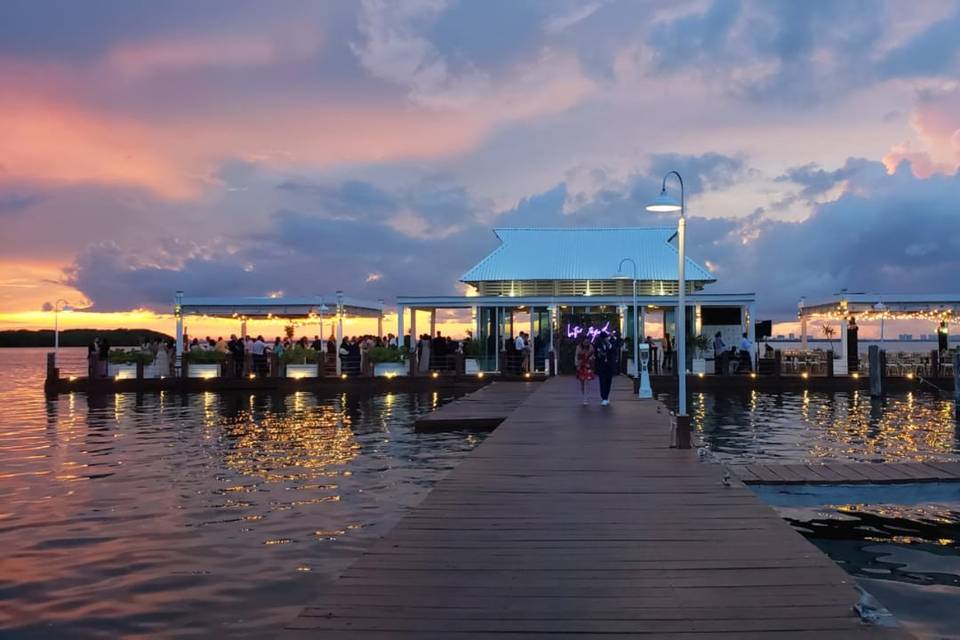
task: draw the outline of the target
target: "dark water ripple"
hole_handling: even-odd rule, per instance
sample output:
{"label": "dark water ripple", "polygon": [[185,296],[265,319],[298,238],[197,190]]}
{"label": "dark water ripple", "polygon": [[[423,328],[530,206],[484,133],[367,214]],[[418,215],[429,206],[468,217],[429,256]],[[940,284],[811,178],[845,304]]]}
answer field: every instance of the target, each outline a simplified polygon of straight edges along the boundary
{"label": "dark water ripple", "polygon": [[[96,397],[70,393],[48,401],[42,393],[44,350],[0,350],[0,546],[4,554],[0,570],[0,633],[4,638],[231,637],[268,637],[312,598],[320,584],[341,572],[369,542],[392,526],[427,490],[479,442],[480,436],[465,432],[419,435],[410,428],[415,417],[450,398],[435,395],[389,394],[370,397],[322,397],[304,392],[289,395],[213,394],[118,394]],[[60,359],[66,375],[83,372],[83,350],[63,350]]]}

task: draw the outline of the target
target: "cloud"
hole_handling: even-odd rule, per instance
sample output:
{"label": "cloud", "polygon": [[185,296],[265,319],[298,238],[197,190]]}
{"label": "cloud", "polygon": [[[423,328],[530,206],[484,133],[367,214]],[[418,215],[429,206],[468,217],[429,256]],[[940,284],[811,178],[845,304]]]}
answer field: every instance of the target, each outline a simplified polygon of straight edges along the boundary
{"label": "cloud", "polygon": [[916,177],[928,177],[934,173],[953,174],[960,170],[960,83],[955,81],[943,84],[940,88],[922,91],[918,94],[915,107],[911,115],[911,124],[917,138],[892,146],[882,161],[892,173],[902,161],[908,160]]}
{"label": "cloud", "polygon": [[21,213],[42,200],[42,196],[36,194],[14,193],[0,194],[0,219],[13,216]]}
{"label": "cloud", "polygon": [[957,71],[960,60],[960,39],[957,35],[960,31],[960,8],[944,19],[935,22],[900,46],[887,53],[877,66],[884,77],[901,77],[934,76]]}

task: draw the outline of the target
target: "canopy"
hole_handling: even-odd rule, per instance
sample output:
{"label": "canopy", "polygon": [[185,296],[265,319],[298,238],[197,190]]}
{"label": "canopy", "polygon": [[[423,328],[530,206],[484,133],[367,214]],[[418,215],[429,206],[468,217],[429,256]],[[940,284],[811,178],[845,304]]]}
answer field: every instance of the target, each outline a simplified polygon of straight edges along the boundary
{"label": "canopy", "polygon": [[798,313],[800,319],[828,318],[842,320],[852,316],[859,320],[914,320],[919,319],[952,323],[960,323],[960,293],[948,294],[897,294],[845,293],[835,294],[832,299],[812,304],[800,303]]}
{"label": "canopy", "polygon": [[302,319],[335,314],[340,304],[344,317],[360,317],[377,318],[382,315],[383,301],[373,302],[336,294],[327,296],[283,297],[185,297],[179,291],[176,300],[177,309],[180,315],[201,315],[209,317],[251,319]]}

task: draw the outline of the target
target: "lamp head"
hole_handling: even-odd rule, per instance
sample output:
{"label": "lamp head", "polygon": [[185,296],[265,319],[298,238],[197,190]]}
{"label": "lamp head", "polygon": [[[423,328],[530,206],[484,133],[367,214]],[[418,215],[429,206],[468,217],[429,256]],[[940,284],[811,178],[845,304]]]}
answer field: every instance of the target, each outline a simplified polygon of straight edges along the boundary
{"label": "lamp head", "polygon": [[611,276],[609,277],[613,280],[631,280],[633,277],[619,271]]}
{"label": "lamp head", "polygon": [[674,212],[682,210],[681,204],[677,199],[669,195],[664,187],[659,196],[646,206],[646,210],[652,212]]}

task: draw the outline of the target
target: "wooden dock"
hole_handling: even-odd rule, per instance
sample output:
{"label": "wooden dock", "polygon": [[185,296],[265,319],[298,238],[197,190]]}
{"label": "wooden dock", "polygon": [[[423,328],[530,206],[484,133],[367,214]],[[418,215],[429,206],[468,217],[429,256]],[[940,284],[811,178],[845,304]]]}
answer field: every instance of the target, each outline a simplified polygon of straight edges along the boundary
{"label": "wooden dock", "polygon": [[903,630],[865,626],[852,610],[859,597],[849,576],[800,535],[736,479],[724,486],[721,465],[701,464],[694,452],[668,449],[668,413],[657,402],[634,400],[625,379],[616,380],[612,407],[580,406],[576,380],[563,377],[547,380],[385,537],[374,544],[287,627],[291,636],[306,638],[432,640],[488,638],[498,640],[574,637],[579,638],[762,639],[905,638]]}
{"label": "wooden dock", "polygon": [[453,402],[445,404],[415,421],[415,430],[421,432],[433,432],[457,429],[491,430],[498,426],[540,386],[541,382],[518,382],[496,381]]}
{"label": "wooden dock", "polygon": [[797,464],[766,464],[732,465],[728,467],[731,473],[747,484],[894,484],[960,481],[960,462],[912,462],[910,463],[863,463]]}

